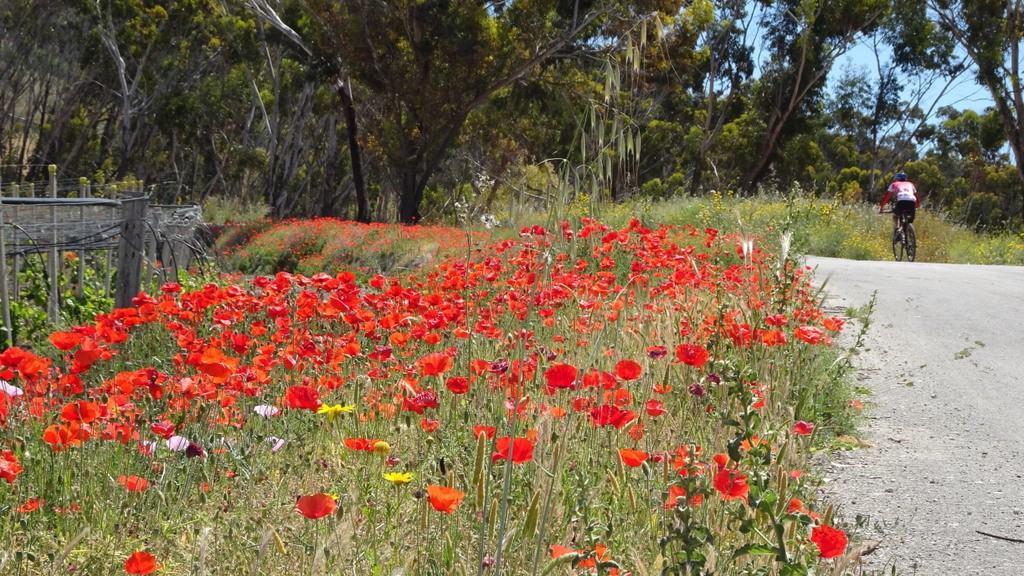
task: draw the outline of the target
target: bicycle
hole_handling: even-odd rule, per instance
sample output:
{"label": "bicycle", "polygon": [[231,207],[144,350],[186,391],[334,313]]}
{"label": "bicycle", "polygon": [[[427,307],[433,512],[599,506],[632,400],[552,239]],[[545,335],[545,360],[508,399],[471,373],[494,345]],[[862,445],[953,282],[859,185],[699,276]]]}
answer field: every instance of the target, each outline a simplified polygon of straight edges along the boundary
{"label": "bicycle", "polygon": [[[892,246],[893,254],[896,261],[902,261],[905,255],[909,262],[915,261],[916,255],[916,233],[911,219],[909,214],[905,212],[899,215],[899,222],[897,228],[893,231]],[[884,213],[893,213],[890,209]]]}

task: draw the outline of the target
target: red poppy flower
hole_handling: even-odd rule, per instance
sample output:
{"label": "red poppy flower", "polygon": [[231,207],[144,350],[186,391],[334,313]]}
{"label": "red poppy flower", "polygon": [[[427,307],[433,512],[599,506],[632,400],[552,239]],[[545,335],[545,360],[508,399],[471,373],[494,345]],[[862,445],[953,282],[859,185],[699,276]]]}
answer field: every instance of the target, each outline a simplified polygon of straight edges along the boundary
{"label": "red poppy flower", "polygon": [[418,391],[414,396],[403,398],[402,407],[403,410],[414,412],[417,414],[423,414],[424,410],[430,408],[436,408],[438,404],[438,397],[436,392],[430,389]]}
{"label": "red poppy flower", "polygon": [[787,343],[787,339],[785,335],[781,330],[775,329],[776,330],[758,331],[758,336],[764,345],[770,347],[783,345]]}
{"label": "red poppy flower", "polygon": [[830,331],[842,331],[845,325],[845,320],[841,318],[835,317],[830,317],[822,319],[822,324],[824,328]]}
{"label": "red poppy flower", "polygon": [[431,506],[438,511],[449,514],[453,513],[461,503],[465,495],[465,493],[453,488],[441,486],[428,485],[426,488]]}
{"label": "red poppy flower", "polygon": [[649,358],[656,360],[660,359],[666,356],[668,353],[667,349],[663,346],[657,345],[659,346],[651,346],[646,349]]}
{"label": "red poppy flower", "polygon": [[741,347],[747,347],[751,344],[752,338],[752,330],[750,325],[745,323],[741,324],[731,323],[726,326],[726,332],[730,337],[734,345]]}
{"label": "red poppy flower", "polygon": [[296,504],[296,510],[309,519],[317,519],[328,515],[334,512],[337,507],[334,497],[328,494],[321,493],[312,495],[303,496],[297,499]]}
{"label": "red poppy flower", "polygon": [[373,451],[373,443],[366,439],[362,438],[347,438],[342,441],[346,447],[352,450],[359,451]]}
{"label": "red poppy flower", "polygon": [[452,369],[454,364],[452,358],[443,353],[433,353],[425,356],[416,361],[420,374],[424,376],[435,375],[439,375]]}
{"label": "red poppy flower", "polygon": [[550,549],[551,557],[555,559],[572,554],[573,555],[578,555],[579,553],[577,550],[559,545],[550,545]]}
{"label": "red poppy flower", "polygon": [[151,486],[149,481],[136,475],[127,476],[121,475],[118,479],[119,483],[124,486],[126,490],[134,492],[144,492]]}
{"label": "red poppy flower", "polygon": [[239,359],[225,356],[222,350],[218,348],[207,348],[203,353],[196,365],[197,370],[212,377],[216,380],[225,380],[233,374],[240,361]]}
{"label": "red poppy flower", "polygon": [[9,484],[13,484],[19,474],[21,474],[24,470],[15,454],[10,450],[5,449],[0,452],[0,479],[7,480]]}
{"label": "red poppy flower", "polygon": [[[554,559],[569,555],[576,555],[573,566],[577,568],[596,568],[598,562],[604,562],[608,560],[609,556],[607,546],[603,544],[597,544],[591,549],[577,550],[558,545],[550,545],[551,557]],[[617,569],[612,568],[612,574],[616,573]]]}
{"label": "red poppy flower", "polygon": [[58,350],[64,351],[68,351],[81,343],[84,337],[84,335],[73,332],[53,332],[48,339]]}
{"label": "red poppy flower", "polygon": [[440,425],[440,421],[426,418],[422,418],[420,422],[421,427],[425,432],[430,433],[434,432]]}
{"label": "red poppy flower", "polygon": [[544,374],[548,390],[551,394],[557,389],[575,389],[576,381],[578,375],[578,371],[576,367],[568,364],[557,364],[548,368]]}
{"label": "red poppy flower", "polygon": [[846,534],[842,531],[828,526],[822,525],[813,527],[810,540],[817,545],[821,558],[832,558],[843,554],[847,548],[848,540]]}
{"label": "red poppy flower", "polygon": [[518,437],[512,438],[507,436],[499,438],[496,442],[496,451],[492,456],[492,462],[501,459],[511,459],[514,464],[520,464],[532,460],[534,449],[534,443],[527,439]]}
{"label": "red poppy flower", "polygon": [[617,429],[620,429],[627,424],[638,418],[637,414],[629,410],[625,410],[611,404],[604,404],[590,410],[589,414],[595,426],[613,426]]}
{"label": "red poppy flower", "polygon": [[739,474],[737,470],[727,469],[723,469],[716,474],[713,481],[714,488],[719,491],[723,499],[729,500],[736,499],[740,499],[747,500],[749,492],[749,487],[746,483],[746,476]]}
{"label": "red poppy flower", "polygon": [[766,325],[775,326],[785,326],[788,322],[788,316],[781,314],[774,314],[765,318]]}
{"label": "red poppy flower", "polygon": [[165,421],[161,422],[157,422],[150,425],[150,430],[155,434],[167,439],[171,438],[175,433],[175,427],[172,423]]}
{"label": "red poppy flower", "polygon": [[788,515],[789,514],[806,513],[806,510],[802,501],[796,498],[792,498],[789,503],[787,510]]}
{"label": "red poppy flower", "polygon": [[646,413],[652,417],[656,418],[669,412],[665,407],[664,402],[654,399],[650,399],[646,402],[645,409]]}
{"label": "red poppy flower", "polygon": [[126,560],[124,569],[128,574],[139,575],[148,575],[163,567],[156,563],[156,558],[150,553],[143,551],[136,551]]}
{"label": "red poppy flower", "polygon": [[470,387],[469,380],[465,377],[457,376],[453,376],[446,379],[445,384],[448,390],[455,394],[464,394],[468,392]]}
{"label": "red poppy flower", "polygon": [[633,449],[623,448],[618,451],[621,459],[624,464],[631,467],[640,467],[650,456],[645,452]]}
{"label": "red poppy flower", "polygon": [[112,358],[113,352],[97,345],[95,341],[90,338],[85,338],[82,342],[80,349],[74,353],[73,358],[76,366],[72,368],[74,372],[83,372],[89,368],[93,363],[102,358]]}
{"label": "red poppy flower", "polygon": [[[665,510],[671,510],[679,505],[679,499],[687,496],[686,490],[682,486],[676,485],[671,485],[669,488],[669,493],[665,503]],[[686,500],[686,504],[690,506],[698,506],[703,503],[703,495],[698,494]]]}
{"label": "red poppy flower", "polygon": [[482,434],[486,435],[487,438],[490,439],[494,438],[496,434],[496,426],[489,426],[478,425],[473,427],[473,434],[474,438],[478,438]]}
{"label": "red poppy flower", "polygon": [[29,513],[34,511],[40,508],[45,502],[45,500],[38,499],[34,498],[28,498],[24,503],[14,509],[15,512],[22,513]]}
{"label": "red poppy flower", "polygon": [[619,383],[614,374],[608,372],[591,369],[582,378],[584,388],[599,388],[609,390],[617,387]]}
{"label": "red poppy flower", "polygon": [[314,411],[318,410],[321,404],[318,391],[308,386],[289,386],[285,392],[285,404],[289,407],[295,409],[304,409]]}
{"label": "red poppy flower", "polygon": [[615,367],[615,375],[622,380],[627,381],[635,380],[641,376],[642,370],[640,364],[632,360],[626,359],[617,363]]}
{"label": "red poppy flower", "polygon": [[723,471],[729,462],[729,456],[724,453],[716,453],[712,458],[712,460],[715,464],[718,471]]}
{"label": "red poppy flower", "polygon": [[699,345],[689,344],[680,344],[675,350],[677,361],[681,363],[699,368],[703,366],[708,360],[710,356],[709,352],[703,347]]}
{"label": "red poppy flower", "polygon": [[77,401],[67,404],[62,411],[61,418],[66,421],[71,422],[91,423],[99,417],[99,409],[97,403],[86,401]]}
{"label": "red poppy flower", "polygon": [[51,449],[55,452],[59,452],[73,446],[81,446],[85,440],[89,437],[88,433],[76,423],[69,426],[56,424],[50,426],[44,431],[43,440],[47,443],[51,445]]}
{"label": "red poppy flower", "polygon": [[811,326],[800,326],[794,330],[794,337],[808,344],[815,345],[822,342],[824,338],[824,332],[819,328]]}
{"label": "red poppy flower", "polygon": [[794,434],[803,435],[809,435],[813,432],[815,425],[812,423],[801,421],[799,421],[794,424],[793,431]]}

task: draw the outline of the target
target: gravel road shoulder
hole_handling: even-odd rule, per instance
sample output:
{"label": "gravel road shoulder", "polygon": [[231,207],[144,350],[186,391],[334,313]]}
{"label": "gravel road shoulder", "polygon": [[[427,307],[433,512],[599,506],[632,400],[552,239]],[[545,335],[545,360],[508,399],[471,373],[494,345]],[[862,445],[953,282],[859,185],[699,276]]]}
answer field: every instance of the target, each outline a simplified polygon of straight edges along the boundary
{"label": "gravel road shoulder", "polygon": [[1024,490],[1024,435],[1020,414],[1024,399],[1021,371],[1024,357],[1024,268],[963,266],[889,262],[859,262],[811,257],[807,264],[816,267],[816,281],[825,285],[827,307],[864,307],[876,293],[875,308],[862,350],[854,359],[858,383],[867,390],[861,436],[872,447],[831,454],[826,469],[826,496],[840,507],[840,517],[851,525],[861,520],[863,538],[882,540],[876,552],[864,558],[865,572],[888,570],[895,564],[900,574],[1017,576],[1024,573],[1024,545],[987,535],[1024,539]]}

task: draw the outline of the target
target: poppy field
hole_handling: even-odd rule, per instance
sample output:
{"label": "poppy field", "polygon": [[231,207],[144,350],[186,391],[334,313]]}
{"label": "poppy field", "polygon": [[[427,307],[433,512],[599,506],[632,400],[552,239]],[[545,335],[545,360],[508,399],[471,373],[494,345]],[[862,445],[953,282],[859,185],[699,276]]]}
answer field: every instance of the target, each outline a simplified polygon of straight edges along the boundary
{"label": "poppy field", "polygon": [[464,257],[440,259],[402,276],[357,271],[226,278],[191,290],[172,283],[86,325],[51,334],[46,347],[0,352],[0,563],[1,574],[369,574],[618,574],[846,574],[848,537],[830,509],[814,497],[821,482],[806,461],[813,445],[842,432],[849,413],[843,367],[833,343],[845,319],[823,313],[805,267],[762,248],[760,240],[691,227],[648,227],[635,219],[617,230],[586,217],[573,224],[525,227],[517,237],[490,240],[455,229],[434,232],[467,244]]}

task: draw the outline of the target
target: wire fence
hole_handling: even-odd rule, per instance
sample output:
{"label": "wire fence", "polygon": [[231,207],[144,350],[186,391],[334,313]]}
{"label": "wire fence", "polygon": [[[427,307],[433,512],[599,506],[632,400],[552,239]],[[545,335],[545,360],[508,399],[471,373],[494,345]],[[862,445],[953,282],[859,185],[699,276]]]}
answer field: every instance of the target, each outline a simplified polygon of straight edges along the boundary
{"label": "wire fence", "polygon": [[[48,284],[47,312],[54,325],[60,319],[60,295],[69,289],[62,281],[80,295],[84,285],[87,267],[102,277],[106,296],[114,295],[116,307],[129,306],[144,284],[178,280],[181,272],[196,266],[207,267],[212,262],[207,239],[211,236],[203,221],[200,207],[196,205],[149,205],[149,198],[161,196],[159,188],[132,181],[109,184],[91,184],[87,180],[61,181],[56,178],[56,167],[50,166],[50,180],[43,182],[0,183],[0,296],[7,347],[13,345],[10,301],[20,301],[23,271],[38,258]],[[77,270],[68,270],[70,259]]]}

